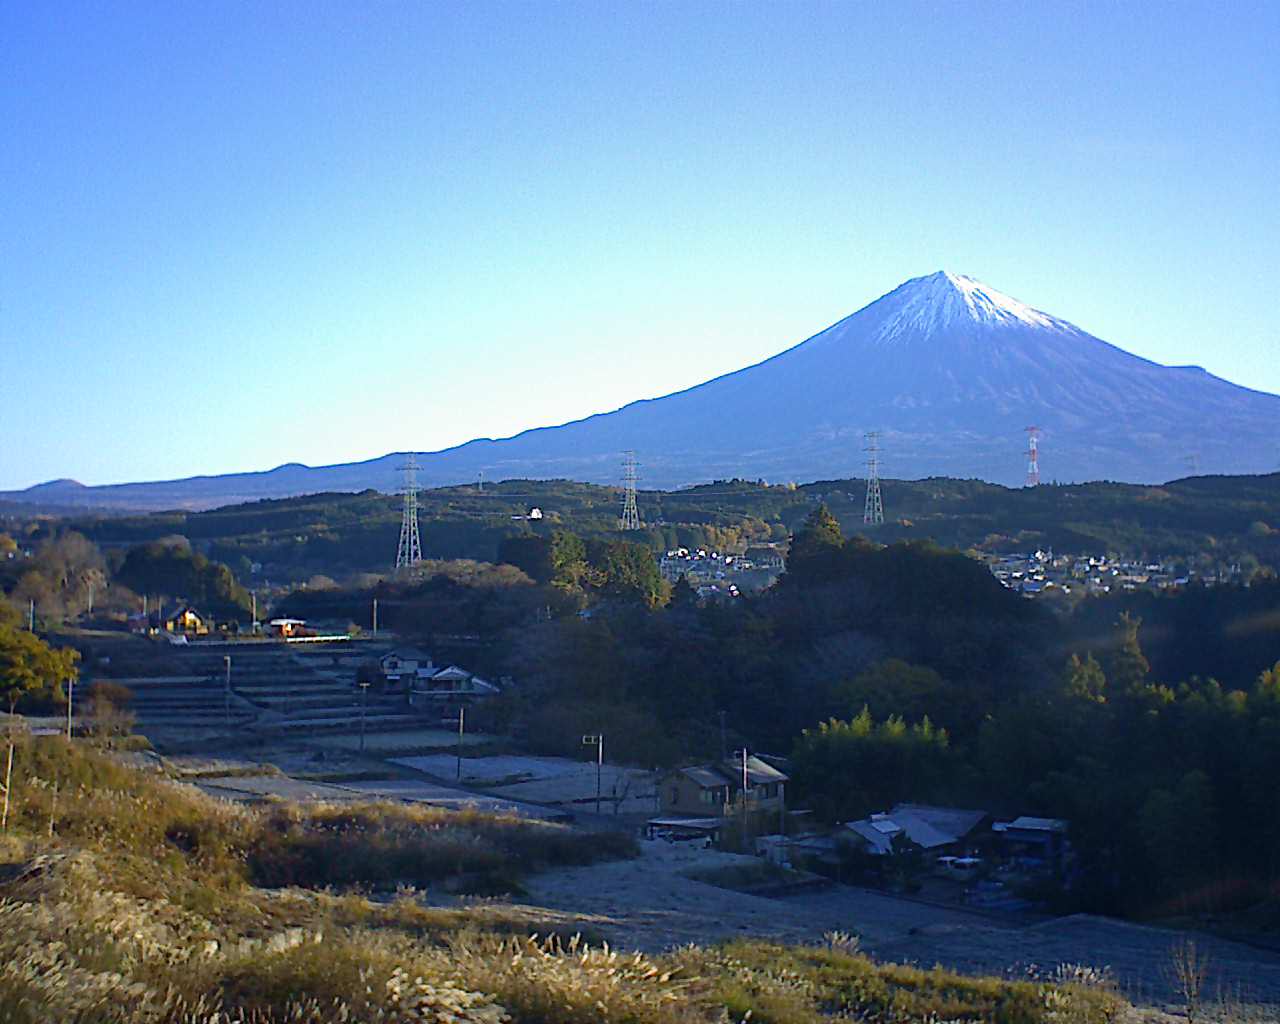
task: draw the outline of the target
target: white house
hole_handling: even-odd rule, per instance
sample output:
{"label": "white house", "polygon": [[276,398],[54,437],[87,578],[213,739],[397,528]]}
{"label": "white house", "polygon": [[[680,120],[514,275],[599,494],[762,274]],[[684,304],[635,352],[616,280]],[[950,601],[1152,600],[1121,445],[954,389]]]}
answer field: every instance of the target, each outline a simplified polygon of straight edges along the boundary
{"label": "white house", "polygon": [[428,678],[438,671],[429,654],[417,648],[407,647],[388,652],[379,659],[380,670],[387,683],[414,683],[420,679]]}
{"label": "white house", "polygon": [[501,692],[499,687],[455,665],[427,673],[419,672],[411,684],[410,703],[446,700],[477,699],[496,695]]}

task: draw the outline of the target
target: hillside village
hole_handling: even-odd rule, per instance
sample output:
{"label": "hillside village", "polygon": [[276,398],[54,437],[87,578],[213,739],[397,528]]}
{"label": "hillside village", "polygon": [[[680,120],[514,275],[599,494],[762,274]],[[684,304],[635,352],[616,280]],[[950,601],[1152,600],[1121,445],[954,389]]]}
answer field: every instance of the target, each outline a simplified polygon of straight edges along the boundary
{"label": "hillside village", "polygon": [[[357,793],[385,795],[439,807],[481,806],[546,820],[570,821],[591,814],[654,840],[694,843],[756,857],[779,871],[765,888],[850,883],[897,891],[928,892],[933,900],[1019,915],[1037,912],[1036,904],[1016,894],[1038,879],[1064,885],[1073,867],[1066,822],[1023,816],[1001,821],[987,811],[901,803],[861,819],[821,828],[804,806],[787,800],[788,758],[742,752],[721,760],[662,771],[618,764],[606,758],[607,737],[596,737],[599,764],[593,772],[588,750],[581,763],[523,753],[512,739],[468,730],[465,722],[485,723],[485,705],[519,686],[515,680],[490,681],[456,664],[437,663],[429,651],[386,634],[354,636],[296,618],[269,619],[247,634],[224,632],[188,604],[131,622],[134,640],[99,635],[85,650],[90,655],[82,674],[90,691],[100,682],[114,685],[138,730],[164,752],[201,763],[207,752],[218,751],[216,763],[235,766],[234,775],[203,771],[200,788],[235,799],[261,799],[273,794],[347,800]],[[254,776],[259,757],[273,763],[269,774]],[[697,560],[714,565],[721,561],[698,554]],[[359,782],[337,782],[354,773]]]}
{"label": "hillside village", "polygon": [[1037,550],[1031,553],[998,555],[980,552],[977,557],[989,566],[993,575],[1006,587],[1028,597],[1038,597],[1098,595],[1144,590],[1158,592],[1197,584],[1207,586],[1243,582],[1240,565],[1230,565],[1220,572],[1202,572],[1187,566],[1185,560],[1138,561],[1101,555],[1055,555],[1053,551]]}

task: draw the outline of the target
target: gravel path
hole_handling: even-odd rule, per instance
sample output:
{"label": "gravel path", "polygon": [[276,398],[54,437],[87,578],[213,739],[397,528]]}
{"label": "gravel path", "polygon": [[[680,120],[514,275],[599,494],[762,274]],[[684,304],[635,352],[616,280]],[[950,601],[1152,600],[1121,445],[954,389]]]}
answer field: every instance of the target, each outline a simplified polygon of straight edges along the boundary
{"label": "gravel path", "polygon": [[991,927],[989,919],[959,910],[946,910],[842,886],[783,899],[749,896],[683,877],[684,871],[741,863],[759,863],[755,858],[657,841],[643,843],[640,858],[540,873],[525,882],[531,903],[567,911],[574,910],[597,918],[597,927],[610,941],[651,952],[689,942],[712,942],[737,935],[767,936],[786,941],[811,941],[834,929],[858,933],[866,946],[907,938],[911,930],[938,923]]}

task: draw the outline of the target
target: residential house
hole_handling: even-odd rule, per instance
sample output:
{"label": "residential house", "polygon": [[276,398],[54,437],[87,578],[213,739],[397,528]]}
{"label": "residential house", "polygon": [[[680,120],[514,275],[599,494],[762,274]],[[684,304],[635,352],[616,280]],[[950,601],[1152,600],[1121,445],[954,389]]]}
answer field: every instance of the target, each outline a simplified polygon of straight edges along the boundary
{"label": "residential house", "polygon": [[210,618],[202,614],[189,605],[178,605],[162,613],[160,624],[164,631],[171,634],[192,635],[207,635],[211,630],[213,624]]}
{"label": "residential house", "polygon": [[406,647],[394,650],[383,655],[379,660],[379,668],[389,688],[395,688],[402,683],[407,686],[416,681],[433,675],[438,669],[427,652],[415,647]]}
{"label": "residential house", "polygon": [[845,840],[875,856],[891,854],[895,839],[906,841],[921,849],[938,854],[962,852],[967,840],[971,841],[981,834],[979,827],[990,818],[985,811],[939,807],[904,803],[887,812],[877,813],[859,821],[847,823]]}
{"label": "residential house", "polygon": [[429,672],[420,671],[410,684],[409,700],[410,704],[440,703],[469,703],[475,700],[498,695],[501,691],[498,686],[455,665]]}
{"label": "residential house", "polygon": [[277,618],[269,621],[267,631],[269,635],[286,639],[297,636],[304,635],[306,620],[291,618]]}
{"label": "residential house", "polygon": [[[659,786],[661,811],[665,816],[684,815],[694,817],[722,816],[743,810],[744,770],[741,756],[726,761],[677,769],[664,776]],[[746,795],[745,808],[750,812],[782,811],[785,806],[785,785],[789,777],[760,758],[748,756],[745,770]]]}

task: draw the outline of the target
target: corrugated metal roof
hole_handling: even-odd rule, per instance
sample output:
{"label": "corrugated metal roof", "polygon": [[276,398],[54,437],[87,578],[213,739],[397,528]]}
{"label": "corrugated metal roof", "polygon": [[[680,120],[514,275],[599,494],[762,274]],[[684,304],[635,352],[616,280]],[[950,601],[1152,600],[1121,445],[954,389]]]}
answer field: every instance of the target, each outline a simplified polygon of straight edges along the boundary
{"label": "corrugated metal roof", "polygon": [[872,822],[865,820],[847,823],[845,827],[866,841],[875,855],[888,855],[892,849],[890,836],[879,831]]}
{"label": "corrugated metal roof", "polygon": [[714,770],[706,767],[694,766],[681,769],[682,774],[694,781],[703,788],[720,788],[728,785],[728,781]]}
{"label": "corrugated metal roof", "polygon": [[956,841],[957,837],[934,827],[927,821],[908,814],[905,814],[895,819],[910,840],[925,849],[932,849],[950,844]]}
{"label": "corrugated metal roof", "polygon": [[899,803],[888,815],[895,820],[900,820],[907,815],[924,822],[937,831],[950,835],[957,839],[964,837],[981,823],[987,816],[986,811],[904,803]]}
{"label": "corrugated metal roof", "polygon": [[1050,831],[1057,832],[1066,831],[1068,824],[1065,820],[1027,816],[1021,816],[1006,824],[1006,828],[1034,831]]}
{"label": "corrugated metal roof", "polygon": [[[788,781],[789,777],[771,765],[757,757],[749,755],[747,759],[747,771],[748,783],[752,785],[782,782]],[[718,766],[720,771],[726,774],[731,774],[737,780],[741,779],[743,767],[741,758],[725,761]]]}
{"label": "corrugated metal roof", "polygon": [[694,818],[661,817],[648,820],[647,825],[652,827],[685,828],[703,830],[718,830],[724,826],[724,820],[719,818]]}
{"label": "corrugated metal roof", "polygon": [[925,849],[933,849],[957,842],[958,836],[935,825],[910,805],[901,805],[892,812],[875,814],[861,821],[850,823],[846,826],[865,839],[879,852],[889,853],[892,838],[903,833],[912,843]]}

